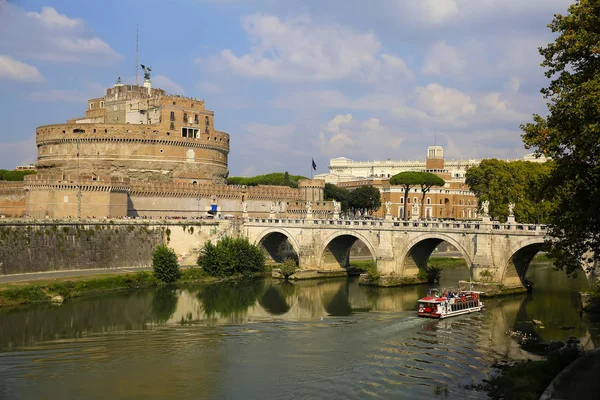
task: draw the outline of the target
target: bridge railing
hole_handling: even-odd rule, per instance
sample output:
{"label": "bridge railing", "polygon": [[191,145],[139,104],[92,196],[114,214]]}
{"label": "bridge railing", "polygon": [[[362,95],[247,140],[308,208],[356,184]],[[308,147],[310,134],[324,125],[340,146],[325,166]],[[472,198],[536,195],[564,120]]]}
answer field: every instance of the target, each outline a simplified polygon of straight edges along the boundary
{"label": "bridge railing", "polygon": [[293,226],[313,226],[360,227],[370,228],[377,227],[392,227],[401,230],[436,230],[440,229],[447,230],[482,230],[522,232],[546,234],[547,230],[547,225],[511,223],[502,223],[495,221],[488,222],[476,221],[399,221],[364,219],[355,219],[351,220],[341,219],[298,219],[276,218],[248,218],[245,223]]}

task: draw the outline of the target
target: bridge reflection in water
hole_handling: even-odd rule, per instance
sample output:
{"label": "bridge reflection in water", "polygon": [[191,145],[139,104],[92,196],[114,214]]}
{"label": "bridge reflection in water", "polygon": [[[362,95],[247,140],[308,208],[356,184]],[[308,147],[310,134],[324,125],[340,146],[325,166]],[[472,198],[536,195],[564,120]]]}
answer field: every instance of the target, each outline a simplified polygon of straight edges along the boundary
{"label": "bridge reflection in water", "polygon": [[[415,318],[416,300],[427,292],[427,286],[384,288],[361,287],[352,279],[299,282],[292,284],[268,280],[200,286],[174,290],[165,289],[115,293],[65,302],[61,307],[40,306],[0,311],[0,398],[35,398],[47,393],[96,398],[154,397],[159,398],[191,398],[334,397],[363,398],[373,395],[403,397],[431,395],[436,385],[448,385],[452,397],[465,395],[459,384],[481,381],[495,359],[529,356],[506,332],[511,329],[519,329],[547,341],[576,336],[587,346],[594,346],[599,324],[580,317],[575,291],[585,285],[585,277],[571,281],[547,264],[531,266],[529,276],[536,286],[535,293],[487,300],[484,312],[439,321]],[[450,286],[466,274],[468,270],[446,270],[442,276],[442,286]],[[469,391],[468,398],[486,397]],[[533,319],[542,321],[544,328],[532,323]]]}

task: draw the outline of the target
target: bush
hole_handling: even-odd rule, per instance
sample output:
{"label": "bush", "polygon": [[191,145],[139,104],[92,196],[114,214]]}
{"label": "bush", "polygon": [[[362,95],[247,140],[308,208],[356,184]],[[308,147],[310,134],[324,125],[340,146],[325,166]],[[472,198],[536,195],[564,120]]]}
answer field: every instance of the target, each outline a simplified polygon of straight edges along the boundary
{"label": "bush", "polygon": [[215,245],[209,242],[204,246],[199,257],[197,262],[209,275],[222,277],[227,276],[232,276],[238,274],[249,276],[259,272],[263,273],[265,269],[265,257],[261,250],[256,246],[249,243],[247,239],[225,237]]}
{"label": "bush", "polygon": [[296,272],[296,271],[298,267],[296,261],[292,258],[287,258],[283,263],[280,268],[280,272],[282,276],[286,279],[287,279]]}
{"label": "bush", "polygon": [[181,275],[176,255],[174,251],[165,245],[159,245],[154,249],[152,257],[153,261],[153,274],[156,278],[165,283],[173,283],[179,279]]}

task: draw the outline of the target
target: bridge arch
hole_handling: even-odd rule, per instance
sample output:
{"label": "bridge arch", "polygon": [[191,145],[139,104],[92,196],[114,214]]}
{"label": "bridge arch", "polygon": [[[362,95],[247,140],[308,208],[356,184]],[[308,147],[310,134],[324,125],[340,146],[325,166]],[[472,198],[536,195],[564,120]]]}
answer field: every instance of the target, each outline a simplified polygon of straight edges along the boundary
{"label": "bridge arch", "polygon": [[295,253],[296,256],[288,255],[294,257],[298,261],[300,248],[293,235],[286,230],[281,228],[269,228],[259,234],[257,238],[254,242],[255,245],[264,249],[272,260],[276,262],[282,262],[287,256],[282,250],[283,247],[287,240]]}
{"label": "bridge arch", "polygon": [[407,244],[406,249],[399,259],[403,261],[397,264],[398,268],[403,268],[403,270],[394,271],[398,274],[408,276],[418,273],[419,270],[425,270],[427,267],[427,262],[433,252],[438,245],[445,241],[456,247],[467,263],[472,277],[472,268],[473,262],[471,252],[462,244],[451,235],[442,233],[428,232],[420,235],[414,238]]}
{"label": "bridge arch", "polygon": [[543,249],[545,245],[545,241],[543,237],[530,237],[520,241],[511,247],[508,252],[508,257],[505,262],[500,281],[501,284],[507,287],[515,287],[528,286],[526,283],[526,277],[527,271],[532,260],[539,251]]}
{"label": "bridge arch", "polygon": [[323,241],[323,245],[319,259],[321,269],[346,269],[349,265],[350,251],[355,242],[359,240],[367,247],[373,260],[376,261],[377,257],[377,253],[375,248],[369,239],[365,235],[358,231],[347,231],[349,232],[339,233],[337,232],[330,235]]}

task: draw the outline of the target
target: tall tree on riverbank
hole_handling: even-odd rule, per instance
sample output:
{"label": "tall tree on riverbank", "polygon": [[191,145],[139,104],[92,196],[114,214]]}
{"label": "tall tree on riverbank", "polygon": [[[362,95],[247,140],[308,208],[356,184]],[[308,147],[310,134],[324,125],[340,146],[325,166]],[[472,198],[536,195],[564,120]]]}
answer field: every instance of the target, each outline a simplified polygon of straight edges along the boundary
{"label": "tall tree on riverbank", "polygon": [[[445,182],[443,179],[436,175],[431,173],[418,171],[408,171],[406,172],[402,172],[393,176],[390,180],[390,185],[402,186],[404,190],[404,198],[403,202],[404,206],[403,219],[407,219],[407,208],[408,194],[412,186],[420,186],[422,195],[421,200],[421,205],[423,205],[426,193],[429,192],[432,186],[444,186]],[[421,217],[423,214],[423,207],[421,207]]]}
{"label": "tall tree on riverbank", "polygon": [[548,87],[542,89],[541,93],[548,102],[549,116],[534,115],[534,122],[522,125],[524,143],[529,147],[536,148],[536,152],[551,157],[556,163],[551,176],[552,195],[557,201],[557,207],[550,220],[550,234],[553,238],[551,254],[556,259],[555,266],[564,269],[570,274],[580,269],[580,260],[585,257],[590,261],[589,251],[596,250],[593,261],[600,260],[600,167],[600,0],[581,0],[570,6],[567,15],[556,15],[548,28],[558,35],[554,42],[539,50],[544,59],[542,66],[547,69],[545,74],[551,81]]}
{"label": "tall tree on riverbank", "polygon": [[478,198],[480,204],[484,201],[489,201],[489,214],[494,220],[506,221],[509,214],[508,203],[515,203],[514,215],[517,221],[523,223],[547,223],[554,204],[552,199],[548,194],[548,182],[554,163],[550,161],[543,163],[536,163],[524,161],[513,161],[509,162],[495,159],[485,159],[477,166],[469,168],[466,174],[465,182]]}

